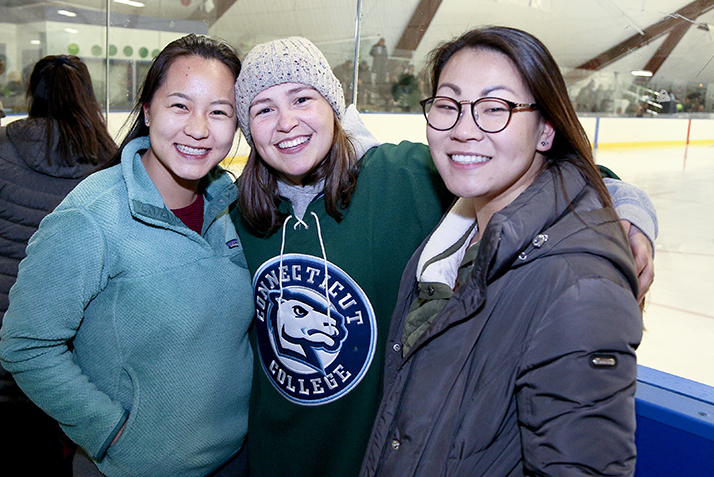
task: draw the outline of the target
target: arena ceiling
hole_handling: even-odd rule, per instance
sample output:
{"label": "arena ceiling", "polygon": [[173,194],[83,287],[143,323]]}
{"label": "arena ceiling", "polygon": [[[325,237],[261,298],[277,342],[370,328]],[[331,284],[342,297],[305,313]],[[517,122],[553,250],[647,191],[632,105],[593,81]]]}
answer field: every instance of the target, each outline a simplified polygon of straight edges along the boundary
{"label": "arena ceiling", "polygon": [[[144,7],[131,6],[132,0],[110,0],[111,12],[185,20],[197,20],[208,24],[210,33],[232,42],[243,52],[259,42],[278,37],[294,35],[306,36],[320,46],[332,62],[337,61],[353,48],[358,1],[362,12],[360,30],[363,51],[379,38],[384,37],[392,55],[410,58],[417,66],[432,47],[441,41],[478,25],[497,24],[522,28],[538,36],[549,47],[566,74],[574,78],[590,71],[618,72],[629,74],[632,70],[651,69],[657,79],[714,83],[714,0],[334,0],[140,0]],[[107,0],[34,1],[30,0],[0,0],[0,11],[24,9],[73,8],[101,11],[106,10]]]}

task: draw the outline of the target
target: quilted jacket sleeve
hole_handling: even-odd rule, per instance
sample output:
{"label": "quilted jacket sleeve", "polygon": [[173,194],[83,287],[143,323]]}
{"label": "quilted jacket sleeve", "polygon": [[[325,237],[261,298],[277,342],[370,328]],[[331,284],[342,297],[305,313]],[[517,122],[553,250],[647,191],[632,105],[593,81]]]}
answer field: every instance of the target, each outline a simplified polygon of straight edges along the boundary
{"label": "quilted jacket sleeve", "polygon": [[616,476],[633,475],[636,456],[634,437],[635,425],[635,390],[637,369],[635,350],[641,339],[641,316],[630,291],[602,278],[586,278],[578,281],[564,292],[549,308],[527,346],[522,369],[516,383],[518,415],[526,471],[536,475],[566,476],[583,475],[599,475]]}

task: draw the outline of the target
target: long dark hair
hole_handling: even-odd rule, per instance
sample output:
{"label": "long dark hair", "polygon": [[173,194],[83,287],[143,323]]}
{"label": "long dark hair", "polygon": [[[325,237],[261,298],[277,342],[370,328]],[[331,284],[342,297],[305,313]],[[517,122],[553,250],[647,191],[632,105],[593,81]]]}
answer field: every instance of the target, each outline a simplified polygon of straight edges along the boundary
{"label": "long dark hair", "polygon": [[234,80],[238,77],[241,67],[241,62],[234,49],[226,42],[203,35],[198,35],[191,33],[168,44],[153,61],[140,88],[137,100],[122,130],[128,130],[122,141],[119,149],[107,167],[121,163],[121,153],[125,146],[135,138],[149,135],[149,128],[145,123],[144,106],[150,104],[156,92],[164,83],[170,67],[176,59],[187,56],[197,56],[209,60],[214,59],[224,64],[231,71]]}
{"label": "long dark hair", "polygon": [[574,164],[584,176],[587,182],[595,188],[606,206],[611,206],[611,199],[595,164],[589,140],[576,114],[568,95],[566,86],[557,64],[545,45],[532,35],[524,31],[507,27],[491,26],[472,30],[453,40],[439,46],[431,53],[429,59],[432,94],[436,95],[440,76],[448,60],[457,52],[465,48],[490,50],[502,53],[512,61],[532,95],[542,117],[553,125],[555,132],[552,147],[544,153],[547,168],[557,168],[560,163],[567,162]]}
{"label": "long dark hair", "polygon": [[[246,165],[239,179],[239,206],[242,216],[259,235],[270,235],[280,227],[287,216],[279,208],[281,200],[278,189],[278,180],[279,172],[268,165],[253,147]],[[357,184],[359,165],[354,146],[338,120],[337,115],[334,115],[334,133],[332,145],[327,155],[316,168],[303,178],[303,184],[314,184],[324,179],[325,208],[328,214],[339,222],[342,218],[342,211],[348,207]]]}
{"label": "long dark hair", "polygon": [[50,165],[55,142],[63,166],[72,166],[76,163],[98,165],[110,158],[116,151],[116,145],[107,131],[106,123],[94,93],[90,74],[86,66],[78,57],[69,55],[54,55],[44,57],[36,63],[30,77],[26,94],[29,107],[28,118],[47,118],[45,136],[47,141],[46,158]]}

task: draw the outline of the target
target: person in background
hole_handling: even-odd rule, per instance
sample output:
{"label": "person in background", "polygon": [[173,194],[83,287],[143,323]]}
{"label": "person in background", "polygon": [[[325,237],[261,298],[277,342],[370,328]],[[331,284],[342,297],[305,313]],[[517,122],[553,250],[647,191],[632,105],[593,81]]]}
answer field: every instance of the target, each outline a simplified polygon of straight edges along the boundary
{"label": "person in background", "polygon": [[389,54],[386,46],[386,42],[384,38],[380,38],[371,48],[369,53],[372,58],[372,71],[374,74],[374,82],[376,93],[381,99],[380,105],[389,97],[392,81],[389,75]]}
{"label": "person in background", "polygon": [[[0,326],[8,306],[8,293],[15,282],[19,263],[25,256],[25,247],[42,220],[88,174],[108,161],[116,151],[116,145],[110,136],[94,92],[89,70],[77,56],[55,55],[42,58],[33,68],[26,94],[29,108],[29,117],[15,121],[0,129]],[[71,454],[64,455],[58,424],[24,396],[8,372],[0,367],[0,462],[18,462],[28,475],[71,475]]]}
{"label": "person in background", "polygon": [[[6,64],[3,58],[0,58],[0,75],[4,74],[6,68]],[[2,101],[0,101],[0,120],[6,116],[4,112],[3,107]],[[0,84],[0,98],[2,95],[2,84]],[[0,123],[1,125],[1,120]]]}
{"label": "person in background", "polygon": [[[322,53],[306,38],[292,37],[256,45],[246,57],[236,87],[239,125],[252,149],[239,182],[239,203],[231,212],[243,244],[253,280],[255,307],[256,368],[249,423],[249,456],[251,476],[357,476],[382,392],[382,372],[385,354],[399,351],[385,346],[390,319],[396,301],[400,278],[408,259],[437,223],[453,198],[441,182],[426,145],[407,142],[380,145],[363,125],[354,107],[345,108],[342,88]],[[612,191],[624,205],[623,214],[654,237],[655,216],[647,195],[627,194],[628,184],[612,180]],[[651,284],[652,251],[650,241],[633,226],[631,240],[642,262],[642,294]]]}
{"label": "person in background", "polygon": [[635,392],[637,369],[635,351],[642,337],[642,316],[638,304],[638,277],[631,250],[594,161],[587,137],[578,120],[559,69],[546,47],[529,33],[506,27],[488,27],[471,31],[437,48],[431,55],[432,97],[422,101],[431,155],[447,187],[458,199],[430,236],[418,247],[405,270],[387,341],[384,395],[374,423],[360,476],[452,476],[579,475],[632,476],[635,468]]}
{"label": "person in background", "polygon": [[[6,73],[7,82],[0,87],[0,95],[3,97],[4,107],[16,113],[25,111],[25,99],[26,85],[27,81],[22,81],[27,79],[18,71],[11,71]],[[28,65],[28,69],[32,67],[32,65]]]}
{"label": "person in background", "polygon": [[253,362],[247,331],[254,315],[250,297],[250,277],[240,242],[226,209],[238,196],[232,178],[217,165],[229,153],[237,127],[234,86],[241,64],[232,47],[208,37],[191,34],[169,43],[151,64],[128,124],[128,133],[108,167],[87,177],[45,218],[27,246],[27,257],[21,262],[0,333],[0,359],[25,393],[58,423],[79,447],[74,460],[74,475],[139,476],[245,476],[245,455],[242,451],[246,431]]}

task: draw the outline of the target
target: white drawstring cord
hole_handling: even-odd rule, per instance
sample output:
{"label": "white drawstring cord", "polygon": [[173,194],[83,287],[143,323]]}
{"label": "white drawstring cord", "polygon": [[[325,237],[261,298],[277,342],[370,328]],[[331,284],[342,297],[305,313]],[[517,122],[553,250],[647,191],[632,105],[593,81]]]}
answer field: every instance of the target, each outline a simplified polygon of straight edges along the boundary
{"label": "white drawstring cord", "polygon": [[[311,215],[315,218],[317,227],[318,235],[322,253],[325,275],[325,298],[328,320],[330,317],[330,307],[328,284],[328,264],[321,229],[319,218],[315,212],[311,212]],[[280,254],[279,272],[279,282],[280,292],[279,303],[282,303],[283,295],[283,281],[282,277],[283,273],[283,260],[286,230],[288,222],[294,217],[290,214],[284,222],[282,230],[282,238]],[[301,219],[296,218],[296,223],[293,227],[295,231],[299,225],[303,225],[305,229],[309,229],[308,224]]]}
{"label": "white drawstring cord", "polygon": [[[279,275],[280,297],[280,302],[282,303],[283,294],[282,277],[283,257],[284,253],[285,239],[286,230],[288,222],[294,217],[290,214],[286,219],[283,225],[282,232],[282,238],[280,254]],[[295,217],[297,222],[293,227],[295,231],[299,225],[303,225],[307,230],[310,227],[301,219]],[[323,257],[324,255],[324,246],[323,248]],[[318,231],[319,229],[319,223],[318,225]]]}
{"label": "white drawstring cord", "polygon": [[294,230],[297,230],[298,226],[302,225],[303,227],[304,225],[305,229],[309,229],[309,227],[306,222],[305,223],[302,219],[295,217],[295,218],[297,221],[295,225],[293,227]]}
{"label": "white drawstring cord", "polygon": [[282,236],[281,248],[280,253],[280,260],[278,274],[279,272],[279,284],[280,290],[279,303],[279,307],[282,302],[283,294],[282,273],[284,248],[285,244],[285,237],[287,225],[290,220],[293,216],[289,215],[286,219],[283,225]]}
{"label": "white drawstring cord", "polygon": [[325,272],[325,296],[327,313],[328,321],[330,317],[330,306],[328,286],[328,268],[325,248],[321,232],[321,228],[320,223],[318,217],[315,212],[311,212],[311,215],[315,218],[318,231],[318,235],[323,257]]}

